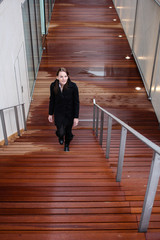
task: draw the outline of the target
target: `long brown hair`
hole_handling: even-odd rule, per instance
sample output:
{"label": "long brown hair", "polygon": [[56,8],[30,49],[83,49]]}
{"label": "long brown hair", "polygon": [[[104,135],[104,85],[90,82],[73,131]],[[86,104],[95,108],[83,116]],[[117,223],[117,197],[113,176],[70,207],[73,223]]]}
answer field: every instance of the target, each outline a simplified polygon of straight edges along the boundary
{"label": "long brown hair", "polygon": [[[58,69],[56,77],[57,76],[58,76],[60,72],[64,72],[68,75],[66,76],[69,76],[69,73],[67,69],[63,67],[62,67]],[[57,94],[59,90],[59,81],[56,81],[54,88],[54,93]],[[64,89],[67,89],[68,87],[68,79],[67,82],[64,86]]]}

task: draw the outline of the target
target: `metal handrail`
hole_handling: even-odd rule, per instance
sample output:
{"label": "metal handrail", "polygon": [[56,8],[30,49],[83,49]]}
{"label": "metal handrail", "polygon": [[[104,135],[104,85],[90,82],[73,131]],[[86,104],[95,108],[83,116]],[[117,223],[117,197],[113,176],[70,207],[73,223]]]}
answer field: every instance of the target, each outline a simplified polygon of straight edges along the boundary
{"label": "metal handrail", "polygon": [[[104,114],[104,113],[108,115],[108,124],[107,135],[106,154],[106,158],[109,158],[110,146],[111,137],[112,123],[112,118],[122,126],[121,132],[121,136],[119,154],[117,172],[116,181],[120,183],[121,180],[123,165],[125,149],[126,144],[127,132],[128,131],[134,135],[135,136],[152,149],[154,153],[153,156],[151,168],[148,183],[144,201],[141,218],[139,226],[139,232],[146,232],[148,228],[150,218],[154,201],[156,193],[160,175],[160,147],[151,141],[119,119],[101,107],[97,104],[96,103],[95,99],[93,99],[93,130],[95,133],[97,138],[98,136],[99,112],[99,110],[101,110],[100,131],[100,145],[102,145],[103,137]],[[97,107],[97,111],[96,113],[96,109]]]}
{"label": "metal handrail", "polygon": [[21,105],[24,105],[24,103],[20,104],[19,104],[7,107],[6,108],[0,109],[0,111],[3,110],[7,110],[12,108],[17,107]]}
{"label": "metal handrail", "polygon": [[155,1],[160,7],[160,0],[154,0]]}
{"label": "metal handrail", "polygon": [[[120,124],[121,125],[124,127],[130,132],[143,142],[151,148],[156,152],[159,154],[160,154],[160,147],[141,134],[137,131],[135,130],[131,127],[116,117],[112,114],[105,110],[101,107],[95,103],[95,107],[96,106],[105,113]],[[96,99],[92,100],[95,101],[95,100]]]}
{"label": "metal handrail", "polygon": [[19,137],[20,135],[20,127],[19,123],[18,112],[17,108],[21,106],[22,107],[22,111],[23,119],[24,128],[25,132],[27,130],[26,125],[25,110],[24,103],[20,104],[12,106],[6,108],[0,109],[0,115],[1,119],[2,127],[4,138],[5,145],[8,145],[8,139],[6,125],[5,121],[4,112],[5,110],[12,109],[13,107],[15,115],[15,120],[17,129],[17,133]]}

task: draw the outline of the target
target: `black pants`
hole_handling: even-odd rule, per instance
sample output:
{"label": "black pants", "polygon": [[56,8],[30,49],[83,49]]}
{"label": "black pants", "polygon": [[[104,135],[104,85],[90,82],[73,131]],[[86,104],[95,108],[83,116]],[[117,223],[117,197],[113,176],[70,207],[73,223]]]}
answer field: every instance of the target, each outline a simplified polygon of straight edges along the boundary
{"label": "black pants", "polygon": [[57,128],[56,135],[60,138],[64,138],[65,136],[65,143],[68,144],[69,144],[72,139],[73,139],[72,128],[72,123],[71,125],[67,125],[65,126],[62,124],[61,126],[57,126]]}

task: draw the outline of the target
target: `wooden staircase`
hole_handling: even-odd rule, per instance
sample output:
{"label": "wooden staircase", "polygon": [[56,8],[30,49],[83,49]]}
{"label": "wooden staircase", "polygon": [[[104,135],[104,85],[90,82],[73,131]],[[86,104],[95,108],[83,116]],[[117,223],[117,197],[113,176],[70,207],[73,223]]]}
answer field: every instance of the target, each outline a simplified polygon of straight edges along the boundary
{"label": "wooden staircase", "polygon": [[68,240],[75,239],[131,239],[137,239],[141,240],[145,239],[145,233],[138,233],[138,221],[136,213],[132,213],[130,203],[121,184],[115,181],[115,175],[112,170],[108,161],[106,161],[103,150],[100,147],[91,130],[74,130],[75,137],[70,146],[70,152],[64,152],[62,147],[58,142],[53,130],[29,130],[20,138],[8,146],[1,149],[0,166],[0,238],[4,240],[13,239],[55,239],[53,240],[64,239]]}
{"label": "wooden staircase", "polygon": [[[5,240],[111,240],[160,240],[160,188],[158,189],[149,228],[147,233],[138,233],[138,227],[153,153],[131,136],[127,136],[127,146],[121,183],[117,183],[115,179],[119,147],[120,133],[119,127],[113,122],[110,158],[105,160],[106,131],[104,135],[103,148],[101,148],[91,129],[92,125],[92,101],[95,97],[98,104],[106,109],[159,145],[160,139],[157,120],[151,104],[147,99],[144,87],[132,55],[128,62],[124,57],[131,52],[122,27],[111,0],[96,0],[92,1],[86,0],[56,0],[48,34],[46,38],[45,47],[36,83],[27,123],[27,131],[8,146],[0,148],[0,239]],[[78,128],[74,129],[74,138],[70,147],[70,152],[64,152],[55,135],[53,126],[47,122],[48,110],[49,86],[55,78],[57,69],[62,66],[67,67],[71,74],[71,78],[78,85],[80,94],[80,123]],[[136,86],[142,87],[140,93],[135,90]],[[120,41],[118,37],[119,33],[123,35]],[[117,22],[113,22],[113,18],[117,18]]]}

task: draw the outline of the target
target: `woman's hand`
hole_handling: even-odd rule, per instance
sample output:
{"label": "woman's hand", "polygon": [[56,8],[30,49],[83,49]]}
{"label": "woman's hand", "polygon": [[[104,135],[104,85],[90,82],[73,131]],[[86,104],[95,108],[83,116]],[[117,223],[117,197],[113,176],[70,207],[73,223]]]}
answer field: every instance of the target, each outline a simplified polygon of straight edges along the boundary
{"label": "woman's hand", "polygon": [[51,115],[48,116],[48,121],[51,123],[53,123],[53,116]]}
{"label": "woman's hand", "polygon": [[79,119],[78,118],[74,118],[73,125],[74,127],[78,125]]}

